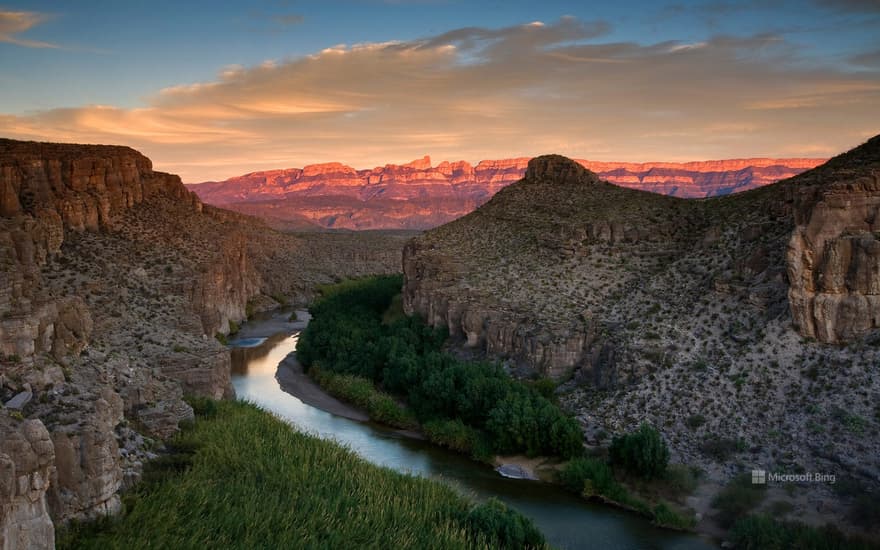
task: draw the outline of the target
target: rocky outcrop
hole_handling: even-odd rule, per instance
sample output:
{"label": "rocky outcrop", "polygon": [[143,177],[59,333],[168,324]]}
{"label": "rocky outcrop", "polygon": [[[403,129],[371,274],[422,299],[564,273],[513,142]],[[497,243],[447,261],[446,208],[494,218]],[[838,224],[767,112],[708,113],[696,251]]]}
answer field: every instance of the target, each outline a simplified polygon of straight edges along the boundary
{"label": "rocky outcrop", "polygon": [[[277,226],[298,229],[329,227],[354,229],[405,228],[423,229],[437,226],[462,216],[480,206],[501,189],[525,176],[529,158],[482,160],[475,166],[464,161],[446,162],[433,166],[428,156],[404,165],[388,165],[367,170],[357,170],[340,163],[321,164],[292,169],[257,172],[219,182],[207,182],[190,186],[204,201],[258,216]],[[685,163],[636,163],[577,161],[580,165],[596,173],[603,179],[624,187],[689,198],[723,195],[762,186],[792,176],[821,162],[817,159],[763,159],[759,158]]]}
{"label": "rocky outcrop", "polygon": [[8,550],[43,549],[54,548],[54,526],[49,514],[47,494],[51,479],[55,474],[55,452],[49,433],[40,420],[17,420],[0,410],[0,548]]}
{"label": "rocky outcrop", "polygon": [[850,341],[874,328],[880,328],[880,170],[868,176],[812,182],[797,188],[794,203],[796,227],[791,238],[787,255],[790,286],[789,295],[794,323],[803,335],[828,343]]}

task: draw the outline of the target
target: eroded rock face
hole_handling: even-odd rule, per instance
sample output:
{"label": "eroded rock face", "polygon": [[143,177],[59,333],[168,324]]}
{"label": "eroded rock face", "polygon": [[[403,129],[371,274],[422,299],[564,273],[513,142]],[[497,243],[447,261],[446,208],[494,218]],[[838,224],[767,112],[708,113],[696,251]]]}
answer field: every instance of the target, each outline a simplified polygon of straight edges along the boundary
{"label": "eroded rock face", "polygon": [[[432,167],[430,156],[409,163],[357,170],[339,163],[329,163],[290,169],[257,172],[219,182],[194,183],[191,187],[206,202],[262,217],[274,225],[292,228],[336,227],[358,229],[395,228],[431,228],[467,214],[484,203],[501,189],[525,176],[530,158],[484,160],[473,166],[466,161],[444,162]],[[624,187],[689,198],[723,195],[762,186],[794,175],[819,164],[820,159],[762,159],[758,158],[682,163],[633,163],[578,160],[578,164],[596,173],[603,179]]]}
{"label": "eroded rock face", "polygon": [[880,175],[875,174],[850,181],[846,180],[806,185],[796,190],[795,205],[796,227],[792,235],[787,256],[790,287],[789,296],[794,323],[803,335],[831,343],[851,340],[880,325]]}
{"label": "eroded rock face", "polygon": [[8,550],[43,549],[54,548],[54,526],[48,510],[47,494],[55,469],[54,463],[55,459],[54,449],[49,433],[40,420],[17,420],[0,410],[0,548]]}

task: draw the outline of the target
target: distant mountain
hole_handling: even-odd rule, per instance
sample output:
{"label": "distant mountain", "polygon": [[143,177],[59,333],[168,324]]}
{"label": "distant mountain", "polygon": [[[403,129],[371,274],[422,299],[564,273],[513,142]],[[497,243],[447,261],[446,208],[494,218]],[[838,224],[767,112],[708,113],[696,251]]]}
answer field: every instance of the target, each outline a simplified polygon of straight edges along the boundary
{"label": "distant mountain", "polygon": [[[340,163],[317,164],[299,168],[255,172],[217,182],[208,182],[188,185],[204,202],[260,217],[275,227],[286,229],[345,228],[350,229],[425,229],[437,226],[467,214],[486,202],[500,189],[523,178],[530,158],[519,158],[481,161],[475,166],[464,161],[446,162],[433,167],[429,156],[410,163],[358,170]],[[823,159],[798,158],[788,159],[754,158],[680,163],[640,163],[576,161],[603,179],[620,186],[684,198],[695,198],[725,195],[766,185],[798,174],[822,163]]]}

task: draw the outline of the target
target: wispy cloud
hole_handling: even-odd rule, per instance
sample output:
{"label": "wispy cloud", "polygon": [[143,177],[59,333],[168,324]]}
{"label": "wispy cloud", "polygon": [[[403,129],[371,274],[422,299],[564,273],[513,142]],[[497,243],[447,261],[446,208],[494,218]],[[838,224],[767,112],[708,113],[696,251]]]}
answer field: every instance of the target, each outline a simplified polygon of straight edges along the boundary
{"label": "wispy cloud", "polygon": [[23,38],[19,35],[39,25],[49,19],[48,15],[40,13],[27,11],[16,11],[0,9],[0,42],[14,44],[20,46],[34,48],[59,48],[59,46],[51,43]]}
{"label": "wispy cloud", "polygon": [[880,14],[880,0],[815,0],[818,5],[835,11],[865,13],[873,13]]}
{"label": "wispy cloud", "polygon": [[290,26],[302,24],[304,21],[304,16],[299,14],[276,14],[269,17],[275,23],[282,26]]}
{"label": "wispy cloud", "polygon": [[595,160],[685,160],[755,156],[832,155],[880,130],[880,72],[851,70],[807,63],[794,46],[778,35],[718,36],[698,42],[670,41],[648,44],[608,41],[608,24],[564,18],[554,22],[536,22],[495,29],[468,27],[416,40],[334,46],[297,59],[223,68],[214,81],[180,85],[158,91],[138,110],[94,105],[2,118],[5,134],[31,139],[131,144],[153,157],[158,168],[180,173],[186,181],[215,179],[259,169],[337,160],[359,167],[410,160],[429,153],[436,158],[478,160],[555,152]]}

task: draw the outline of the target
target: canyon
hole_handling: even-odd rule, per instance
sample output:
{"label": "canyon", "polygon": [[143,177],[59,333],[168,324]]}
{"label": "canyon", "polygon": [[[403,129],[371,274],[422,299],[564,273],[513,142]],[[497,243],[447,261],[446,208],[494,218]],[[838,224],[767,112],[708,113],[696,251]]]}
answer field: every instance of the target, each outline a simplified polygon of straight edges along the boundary
{"label": "canyon", "polygon": [[[372,169],[358,170],[340,163],[327,163],[289,169],[255,172],[217,182],[207,182],[188,185],[204,202],[259,217],[276,228],[305,230],[326,229],[425,229],[435,227],[467,214],[483,204],[501,189],[524,177],[530,158],[518,158],[480,161],[476,166],[464,161],[452,162],[444,161],[433,167],[430,157],[426,157],[403,165],[390,164]],[[605,180],[623,187],[685,198],[701,198],[725,195],[759,187],[790,177],[821,164],[825,159],[797,158],[776,159],[752,158],[679,163],[661,162],[643,163],[576,161]]]}
{"label": "canyon", "polygon": [[139,481],[144,462],[154,457],[158,442],[174,434],[194,413],[183,396],[232,397],[229,350],[221,342],[248,315],[285,302],[307,304],[319,285],[358,275],[398,272],[405,233],[317,234],[296,236],[280,233],[254,218],[205,205],[176,176],[152,170],[150,159],[127,147],[37,143],[0,139],[0,404],[0,548],[53,547],[55,524],[113,514],[121,510],[120,492]]}
{"label": "canyon", "polygon": [[[555,154],[531,159],[523,179],[501,190],[477,211],[414,238],[404,249],[404,310],[448,330],[459,352],[500,362],[514,375],[527,378],[549,377],[559,382],[559,400],[582,421],[589,446],[602,446],[607,435],[633,430],[644,420],[662,429],[677,462],[699,466],[712,483],[723,484],[739,473],[738,463],[771,471],[829,471],[859,486],[875,499],[880,489],[880,447],[876,435],[879,431],[880,353],[880,136],[801,175],[745,192],[701,200],[688,200],[615,186],[577,162]],[[777,495],[792,506],[791,517],[851,526],[853,502],[816,483],[802,490],[808,501]]]}

